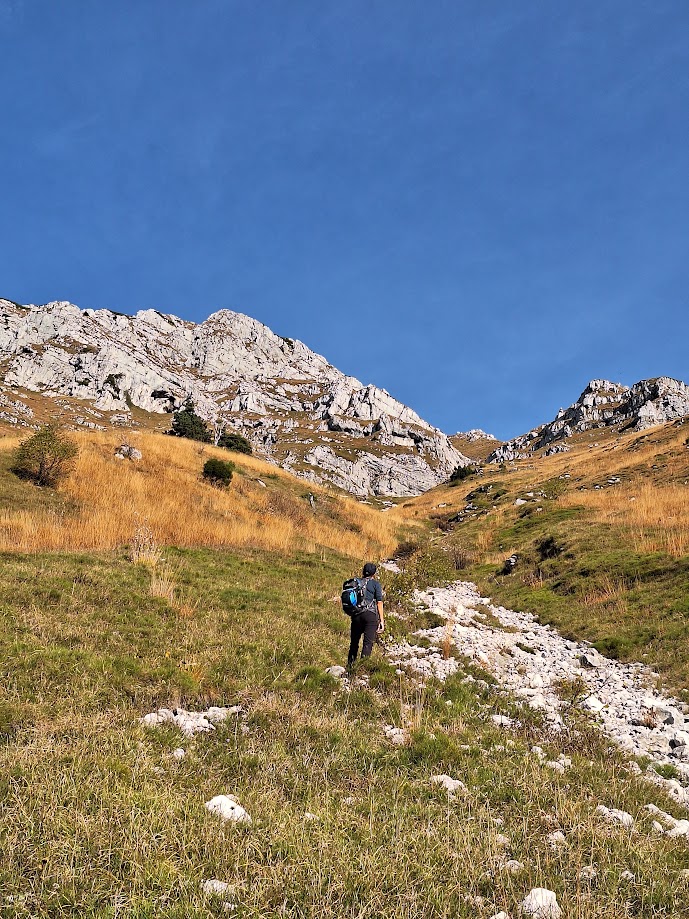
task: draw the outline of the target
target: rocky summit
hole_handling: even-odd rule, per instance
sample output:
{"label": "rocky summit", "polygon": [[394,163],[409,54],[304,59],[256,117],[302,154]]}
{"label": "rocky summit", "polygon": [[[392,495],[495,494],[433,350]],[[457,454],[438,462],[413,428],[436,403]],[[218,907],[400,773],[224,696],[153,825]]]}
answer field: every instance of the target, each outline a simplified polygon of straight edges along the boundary
{"label": "rocky summit", "polygon": [[689,387],[683,382],[665,376],[638,382],[630,387],[604,380],[592,380],[577,401],[567,408],[560,410],[554,420],[501,445],[488,456],[487,461],[494,463],[506,462],[533,455],[542,450],[547,454],[568,451],[567,439],[578,433],[604,428],[611,428],[621,431],[641,430],[689,415]]}
{"label": "rocky summit", "polygon": [[36,425],[35,397],[49,397],[55,417],[68,424],[96,429],[145,423],[137,409],[160,415],[173,412],[191,395],[198,413],[217,429],[227,426],[247,437],[258,454],[313,482],[328,482],[356,495],[404,496],[418,494],[447,479],[454,469],[469,462],[442,433],[383,390],[345,375],[301,342],[279,336],[255,319],[226,309],[214,313],[199,325],[149,309],[130,316],[107,310],[83,310],[66,301],[24,306],[0,299],[0,420],[20,426]]}

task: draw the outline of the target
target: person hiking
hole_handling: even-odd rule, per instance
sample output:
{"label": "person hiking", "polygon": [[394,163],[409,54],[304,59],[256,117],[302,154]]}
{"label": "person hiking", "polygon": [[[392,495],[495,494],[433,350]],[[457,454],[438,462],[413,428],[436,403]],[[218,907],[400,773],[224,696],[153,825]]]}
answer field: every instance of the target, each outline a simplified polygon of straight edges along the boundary
{"label": "person hiking", "polygon": [[370,656],[377,637],[384,629],[383,594],[382,585],[374,576],[377,570],[377,566],[371,562],[364,564],[362,577],[365,593],[364,610],[360,613],[351,617],[351,638],[348,659],[348,669],[352,667],[358,655],[360,641],[363,635],[362,659]]}

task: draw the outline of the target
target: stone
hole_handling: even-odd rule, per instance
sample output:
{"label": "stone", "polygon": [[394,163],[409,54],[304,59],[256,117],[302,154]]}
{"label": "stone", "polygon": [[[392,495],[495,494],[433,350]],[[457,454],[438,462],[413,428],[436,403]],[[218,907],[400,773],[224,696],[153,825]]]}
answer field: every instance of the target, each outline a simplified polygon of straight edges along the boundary
{"label": "stone", "polygon": [[626,883],[632,883],[635,881],[636,877],[634,873],[627,869],[626,869],[621,872],[619,879],[620,881]]}
{"label": "stone", "polygon": [[581,868],[579,872],[579,879],[586,882],[592,882],[597,878],[598,874],[597,870],[594,866],[588,865]]}
{"label": "stone", "polygon": [[384,734],[393,745],[398,746],[403,746],[409,743],[411,738],[405,730],[401,728],[388,725],[384,729]]}
{"label": "stone", "polygon": [[594,713],[599,713],[605,708],[605,704],[597,697],[592,695],[588,697],[584,700],[583,705],[590,711]]}
{"label": "stone", "polygon": [[172,757],[176,760],[183,760],[186,755],[186,751],[182,748],[177,748],[172,751]]}
{"label": "stone", "polygon": [[583,667],[591,669],[596,669],[603,665],[605,660],[595,649],[591,648],[579,655],[579,662]]}
{"label": "stone", "polygon": [[496,714],[491,715],[491,720],[496,726],[501,727],[512,727],[514,724],[514,720],[507,716]]}
{"label": "stone", "polygon": [[525,867],[523,863],[518,860],[514,859],[509,859],[503,863],[501,867],[509,873],[515,875],[521,873]]}
{"label": "stone", "polygon": [[544,888],[533,888],[521,904],[520,909],[521,915],[535,919],[559,919],[563,912],[557,903],[556,893]]}
{"label": "stone", "polygon": [[221,794],[214,797],[204,805],[209,812],[219,817],[224,821],[238,823],[245,823],[250,824],[252,821],[250,816],[246,810],[241,806],[233,795],[225,795]]}
{"label": "stone", "polygon": [[465,784],[460,780],[451,778],[449,775],[444,774],[440,774],[432,777],[430,781],[435,784],[441,785],[449,794],[453,794],[457,791],[466,791],[467,789]]}
{"label": "stone", "polygon": [[205,895],[218,897],[228,892],[231,888],[230,884],[217,879],[210,879],[202,882],[202,890]]}
{"label": "stone", "polygon": [[595,810],[596,814],[603,817],[608,823],[619,824],[627,828],[632,828],[634,825],[634,818],[628,813],[619,809],[614,808],[610,809],[603,805],[598,805]]}
{"label": "stone", "polygon": [[328,674],[336,679],[341,679],[346,676],[346,668],[340,665],[335,665],[326,669],[324,673]]}
{"label": "stone", "polygon": [[502,911],[498,913],[497,913],[490,917],[490,919],[511,919],[510,915],[506,912]]}
{"label": "stone", "polygon": [[556,849],[567,845],[566,837],[563,832],[558,830],[547,835],[546,840],[552,849]]}
{"label": "stone", "polygon": [[565,772],[565,768],[563,764],[557,761],[547,761],[545,764],[546,767],[558,773],[563,775]]}

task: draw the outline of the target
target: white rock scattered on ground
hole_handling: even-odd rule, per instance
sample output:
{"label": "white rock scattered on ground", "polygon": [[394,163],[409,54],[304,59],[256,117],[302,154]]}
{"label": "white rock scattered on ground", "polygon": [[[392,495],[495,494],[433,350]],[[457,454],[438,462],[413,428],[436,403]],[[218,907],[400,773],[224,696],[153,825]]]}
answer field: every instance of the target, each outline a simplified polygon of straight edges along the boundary
{"label": "white rock scattered on ground", "polygon": [[406,641],[387,645],[386,654],[392,665],[410,672],[422,682],[435,678],[443,681],[456,672],[459,666],[457,661],[453,656],[446,659],[440,650],[413,645]]}
{"label": "white rock scattered on ground", "polygon": [[202,890],[205,895],[210,896],[221,896],[230,890],[230,884],[217,879],[210,879],[202,882]]}
{"label": "white rock scattered on ground", "polygon": [[511,919],[510,915],[507,913],[503,911],[493,915],[490,919]]}
{"label": "white rock scattered on ground", "polygon": [[521,904],[520,909],[521,915],[531,917],[534,919],[559,919],[563,912],[557,903],[556,895],[554,892],[544,888],[533,888]]}
{"label": "white rock scattered on ground", "polygon": [[182,748],[177,748],[173,750],[171,756],[176,760],[183,760],[186,755],[186,751]]}
{"label": "white rock scattered on ground", "polygon": [[336,679],[341,679],[346,676],[347,671],[345,667],[339,665],[335,665],[326,669],[324,673],[328,674]]}
{"label": "white rock scattered on ground", "polygon": [[619,880],[628,883],[633,883],[636,878],[634,873],[627,869],[626,869],[620,873]]}
{"label": "white rock scattered on ground", "polygon": [[518,860],[514,859],[510,859],[500,864],[502,865],[498,866],[507,871],[511,874],[515,875],[523,871],[525,867],[523,863]]}
{"label": "white rock scattered on ground", "polygon": [[591,865],[581,867],[579,874],[579,879],[583,881],[590,882],[594,881],[598,875],[597,869]]}
{"label": "white rock scattered on ground", "polygon": [[661,832],[672,838],[683,837],[689,838],[689,820],[683,819],[678,820],[652,804],[648,804],[645,809],[659,818],[657,822]]}
{"label": "white rock scattered on ground", "polygon": [[546,840],[553,849],[557,849],[561,846],[566,846],[567,842],[566,838],[563,832],[558,830],[551,833],[546,836]]}
{"label": "white rock scattered on ground", "polygon": [[430,781],[435,784],[441,785],[447,791],[449,795],[453,795],[457,790],[466,791],[467,789],[466,785],[460,780],[451,778],[449,775],[443,774],[432,776]]}
{"label": "white rock scattered on ground", "polygon": [[[421,630],[416,634],[437,646],[444,645],[450,628],[454,645],[458,652],[491,673],[504,691],[517,696],[527,705],[541,712],[553,731],[563,727],[561,711],[564,706],[556,687],[575,681],[587,687],[588,693],[578,702],[623,751],[634,756],[651,757],[655,763],[673,765],[682,781],[667,779],[650,769],[645,774],[647,779],[670,794],[677,802],[689,807],[689,748],[689,723],[678,700],[661,694],[655,687],[657,674],[640,663],[627,664],[606,658],[587,643],[566,639],[550,626],[540,624],[534,616],[493,605],[471,582],[458,581],[450,585],[415,593],[415,601],[446,621],[436,628]],[[419,649],[408,643],[406,657],[428,658],[440,650]],[[492,721],[501,728],[510,726],[504,715],[493,715]],[[491,620],[486,621],[486,612],[491,613]]]}
{"label": "white rock scattered on ground", "polygon": [[402,746],[407,744],[410,740],[409,733],[401,728],[388,725],[384,727],[384,733],[390,742],[397,746]]}
{"label": "white rock scattered on ground", "polygon": [[222,794],[214,797],[204,805],[209,812],[218,816],[224,821],[239,823],[252,823],[251,818],[247,811],[241,806],[233,795],[223,795]]}
{"label": "white rock scattered on ground", "polygon": [[491,715],[491,720],[496,726],[503,727],[511,727],[515,724],[514,719],[504,715],[496,714]]}
{"label": "white rock scattered on ground", "polygon": [[145,715],[141,720],[145,726],[156,726],[166,724],[172,724],[179,728],[185,736],[192,737],[197,734],[215,730],[216,725],[223,722],[231,715],[239,715],[242,710],[240,705],[227,708],[213,706],[204,712],[192,712],[179,708],[172,709],[162,708],[152,713]]}
{"label": "white rock scattered on ground", "polygon": [[603,805],[598,805],[595,810],[596,814],[603,817],[605,821],[614,824],[619,824],[627,828],[632,828],[634,825],[634,818],[627,812],[614,808],[610,809]]}

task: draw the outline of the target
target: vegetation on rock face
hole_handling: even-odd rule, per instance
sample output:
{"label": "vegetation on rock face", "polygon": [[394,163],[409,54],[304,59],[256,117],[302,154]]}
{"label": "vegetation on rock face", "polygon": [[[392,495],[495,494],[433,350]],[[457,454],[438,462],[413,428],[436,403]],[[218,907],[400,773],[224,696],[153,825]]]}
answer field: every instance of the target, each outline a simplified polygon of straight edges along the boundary
{"label": "vegetation on rock face", "polygon": [[215,458],[210,458],[205,463],[203,469],[203,478],[211,484],[217,487],[228,487],[233,477],[234,468],[234,464]]}
{"label": "vegetation on rock face", "polygon": [[212,438],[205,421],[196,413],[193,400],[189,397],[185,402],[182,408],[173,414],[171,428],[168,433],[174,436],[186,438],[206,443],[210,443]]}
{"label": "vegetation on rock face", "polygon": [[13,470],[18,476],[32,481],[39,486],[54,487],[69,476],[79,449],[75,443],[63,435],[55,425],[46,425],[19,445],[14,459]]}

